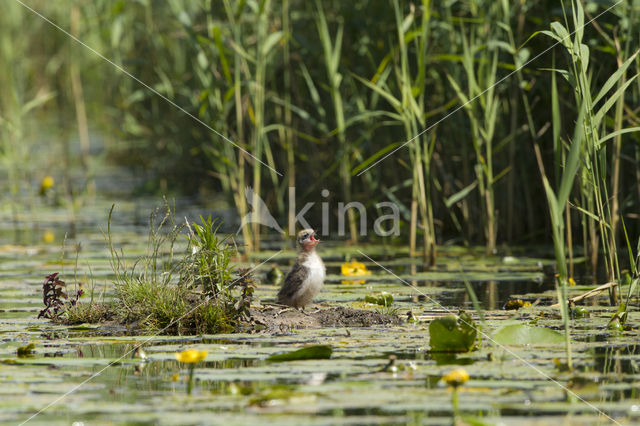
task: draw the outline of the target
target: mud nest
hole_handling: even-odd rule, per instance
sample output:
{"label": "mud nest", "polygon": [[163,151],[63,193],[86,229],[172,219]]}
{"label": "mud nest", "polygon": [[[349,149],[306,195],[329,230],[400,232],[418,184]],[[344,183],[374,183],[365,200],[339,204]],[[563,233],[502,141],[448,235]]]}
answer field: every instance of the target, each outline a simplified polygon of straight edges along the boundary
{"label": "mud nest", "polygon": [[261,308],[250,308],[249,326],[263,326],[268,329],[275,328],[311,328],[334,327],[367,327],[377,325],[392,325],[400,323],[400,319],[396,316],[368,310],[361,310],[347,307],[313,308],[302,311],[292,308],[285,308],[278,306],[268,306]]}

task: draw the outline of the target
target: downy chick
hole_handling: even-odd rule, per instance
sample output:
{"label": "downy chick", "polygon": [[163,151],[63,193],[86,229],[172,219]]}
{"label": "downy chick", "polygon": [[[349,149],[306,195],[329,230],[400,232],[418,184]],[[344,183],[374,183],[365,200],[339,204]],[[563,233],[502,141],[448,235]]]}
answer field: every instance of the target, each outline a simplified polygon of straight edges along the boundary
{"label": "downy chick", "polygon": [[291,270],[286,277],[284,283],[279,292],[277,298],[278,303],[298,308],[303,308],[310,303],[322,288],[326,273],[324,264],[319,256],[316,252],[315,247],[320,241],[315,238],[315,232],[311,229],[306,229],[299,232],[297,238],[297,242],[299,246],[299,251],[297,259]]}

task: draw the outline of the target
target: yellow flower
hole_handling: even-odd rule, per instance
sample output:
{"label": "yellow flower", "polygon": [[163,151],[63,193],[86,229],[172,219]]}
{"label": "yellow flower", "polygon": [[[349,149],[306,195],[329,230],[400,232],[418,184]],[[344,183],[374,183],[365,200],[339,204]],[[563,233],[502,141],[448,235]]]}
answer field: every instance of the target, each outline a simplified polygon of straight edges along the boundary
{"label": "yellow flower", "polygon": [[568,285],[571,286],[576,286],[576,284],[575,280],[571,277],[569,277],[568,280]]}
{"label": "yellow flower", "polygon": [[54,242],[55,240],[55,236],[53,232],[49,230],[46,230],[43,235],[42,238],[43,242],[49,244]]}
{"label": "yellow flower", "polygon": [[175,352],[175,357],[179,362],[188,363],[196,363],[201,361],[207,356],[207,351],[199,351],[195,349],[189,349],[179,352]]}
{"label": "yellow flower", "polygon": [[469,380],[469,376],[465,369],[456,369],[451,371],[446,375],[441,378],[450,386],[457,387],[463,384]]}
{"label": "yellow flower", "polygon": [[49,189],[53,186],[55,182],[53,177],[49,176],[46,176],[42,179],[41,184],[41,191],[43,191],[43,192]]}
{"label": "yellow flower", "polygon": [[371,273],[363,263],[355,262],[345,262],[341,267],[341,271],[342,275],[349,276],[359,276],[370,275]]}

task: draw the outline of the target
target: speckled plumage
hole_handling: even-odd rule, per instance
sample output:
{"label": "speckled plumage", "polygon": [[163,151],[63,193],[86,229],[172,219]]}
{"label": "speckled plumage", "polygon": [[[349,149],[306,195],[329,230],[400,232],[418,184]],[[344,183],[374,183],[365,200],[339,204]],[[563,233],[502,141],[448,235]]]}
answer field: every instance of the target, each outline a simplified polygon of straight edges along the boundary
{"label": "speckled plumage", "polygon": [[290,271],[287,275],[277,297],[278,303],[298,308],[302,308],[311,303],[322,287],[326,273],[324,264],[315,250],[315,246],[319,241],[314,238],[315,231],[308,229],[301,231],[298,235],[299,252],[297,260]]}

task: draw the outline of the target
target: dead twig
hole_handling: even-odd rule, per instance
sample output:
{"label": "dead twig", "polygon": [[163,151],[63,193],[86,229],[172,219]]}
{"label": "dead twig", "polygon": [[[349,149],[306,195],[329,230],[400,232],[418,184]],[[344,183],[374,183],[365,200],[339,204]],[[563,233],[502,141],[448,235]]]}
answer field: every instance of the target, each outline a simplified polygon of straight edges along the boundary
{"label": "dead twig", "polygon": [[[568,299],[568,304],[571,305],[581,300],[595,296],[599,294],[603,291],[617,286],[619,284],[616,282],[611,282],[604,284],[586,292],[578,296]],[[551,307],[558,307],[560,303],[556,303]]]}

